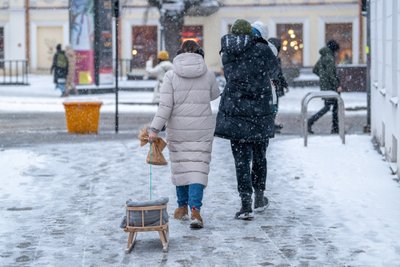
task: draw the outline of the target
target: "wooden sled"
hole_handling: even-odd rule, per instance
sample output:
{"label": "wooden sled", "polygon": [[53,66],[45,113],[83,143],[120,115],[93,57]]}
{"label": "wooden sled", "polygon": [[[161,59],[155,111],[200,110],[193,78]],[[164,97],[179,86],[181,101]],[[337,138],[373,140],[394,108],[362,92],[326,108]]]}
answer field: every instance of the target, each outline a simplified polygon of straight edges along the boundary
{"label": "wooden sled", "polygon": [[[126,226],[124,229],[124,231],[129,233],[128,238],[128,242],[127,246],[126,253],[130,253],[134,247],[138,232],[158,231],[164,252],[168,252],[169,236],[169,230],[168,219],[167,208],[167,204],[160,205],[146,206],[129,206],[127,203],[126,208]],[[159,219],[155,223],[154,218],[154,214],[159,214]],[[153,216],[153,219],[151,223],[149,223],[149,216]]]}

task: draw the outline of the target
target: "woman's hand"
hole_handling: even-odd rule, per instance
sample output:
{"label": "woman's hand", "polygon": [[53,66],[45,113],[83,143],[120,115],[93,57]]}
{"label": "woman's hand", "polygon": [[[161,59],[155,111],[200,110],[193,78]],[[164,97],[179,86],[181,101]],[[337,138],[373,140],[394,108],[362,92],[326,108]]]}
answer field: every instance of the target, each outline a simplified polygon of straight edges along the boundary
{"label": "woman's hand", "polygon": [[151,143],[155,141],[158,137],[158,134],[157,133],[150,130],[149,133],[149,142]]}

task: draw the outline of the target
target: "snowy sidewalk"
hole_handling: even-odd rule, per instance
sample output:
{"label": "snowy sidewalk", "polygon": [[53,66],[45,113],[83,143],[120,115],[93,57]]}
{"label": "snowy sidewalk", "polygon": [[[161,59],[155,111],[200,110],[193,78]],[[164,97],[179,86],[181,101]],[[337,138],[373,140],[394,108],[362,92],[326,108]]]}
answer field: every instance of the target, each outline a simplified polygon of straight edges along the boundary
{"label": "snowy sidewalk", "polygon": [[157,233],[139,233],[138,242],[131,254],[124,254],[128,235],[118,227],[124,211],[124,202],[128,199],[147,199],[149,195],[149,166],[144,163],[147,149],[139,147],[138,140],[32,146],[32,148],[0,150],[0,163],[2,167],[0,195],[2,214],[0,221],[0,265],[5,266],[360,266],[400,266],[400,227],[400,188],[384,162],[373,148],[369,136],[347,136],[346,145],[341,145],[339,136],[311,137],[307,148],[303,147],[303,139],[282,137],[272,140],[268,152],[268,169],[267,194],[272,202],[270,208],[250,222],[234,220],[233,216],[239,205],[233,161],[228,141],[215,138],[209,185],[205,192],[202,214],[205,221],[205,228],[197,231],[190,230],[187,222],[181,222],[171,219],[176,204],[175,192],[169,178],[169,167],[153,167],[153,187],[155,195],[169,197],[170,229],[170,251],[164,255]]}

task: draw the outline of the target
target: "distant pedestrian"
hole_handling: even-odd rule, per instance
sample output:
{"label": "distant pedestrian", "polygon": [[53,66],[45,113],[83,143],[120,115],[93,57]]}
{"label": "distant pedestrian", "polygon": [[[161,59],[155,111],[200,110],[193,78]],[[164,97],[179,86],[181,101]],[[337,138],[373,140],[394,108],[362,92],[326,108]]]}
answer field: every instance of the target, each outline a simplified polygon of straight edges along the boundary
{"label": "distant pedestrian", "polygon": [[[335,54],[340,50],[339,44],[335,40],[331,40],[327,42],[326,47],[321,48],[319,52],[321,56],[320,57],[313,69],[313,73],[320,77],[320,87],[321,91],[334,91],[339,93],[342,92],[342,88],[340,85],[340,81],[337,75],[336,68],[335,58]],[[311,117],[308,121],[308,132],[313,134],[312,125],[320,118],[329,111],[332,105],[332,124],[331,133],[334,134],[339,132],[338,119],[338,103],[336,99],[324,99],[324,107]]]}
{"label": "distant pedestrian", "polygon": [[67,57],[62,49],[62,48],[61,44],[57,44],[56,48],[56,52],[54,56],[53,55],[53,60],[50,72],[52,73],[54,72],[53,76],[53,80],[56,85],[56,89],[58,89],[62,92],[61,96],[64,97],[66,96],[65,88],[67,75],[68,75],[68,61]]}
{"label": "distant pedestrian", "polygon": [[170,155],[172,176],[172,182],[176,187],[178,207],[174,213],[174,218],[180,220],[188,219],[188,205],[191,211],[190,228],[203,228],[203,220],[200,214],[203,196],[203,191],[208,182],[209,166],[211,155],[215,122],[212,113],[210,102],[219,97],[220,92],[214,73],[207,69],[204,59],[204,52],[195,41],[185,41],[173,61],[173,70],[166,72],[160,92],[160,102],[154,118],[151,124],[149,136],[150,141],[155,139],[162,128],[166,125],[167,141]]}
{"label": "distant pedestrian", "polygon": [[274,136],[274,117],[272,111],[272,92],[270,80],[278,77],[279,70],[277,60],[268,44],[259,42],[258,38],[252,34],[251,24],[247,20],[239,19],[234,22],[230,33],[221,38],[221,53],[226,85],[221,97],[217,119],[215,134],[216,136],[230,140],[231,148],[235,162],[237,186],[241,202],[241,208],[234,216],[238,219],[249,220],[253,218],[252,197],[254,190],[254,210],[263,211],[269,204],[268,198],[264,196],[266,185],[267,168],[266,151],[270,138]]}
{"label": "distant pedestrian", "polygon": [[160,89],[162,85],[164,76],[166,72],[172,69],[172,64],[169,60],[169,53],[166,51],[160,51],[157,56],[158,63],[154,68],[153,65],[153,57],[152,55],[146,63],[146,72],[151,76],[155,76],[157,80],[157,82],[154,89],[153,100],[154,103],[158,103],[160,100]]}
{"label": "distant pedestrian", "polygon": [[76,55],[74,49],[70,46],[66,46],[65,53],[67,57],[68,61],[68,72],[66,82],[66,93],[67,97],[71,92],[75,95],[79,95],[75,84],[75,79],[76,59]]}
{"label": "distant pedestrian", "polygon": [[275,117],[275,131],[278,132],[283,128],[282,124],[276,122],[276,116],[279,110],[279,98],[284,96],[287,91],[288,93],[288,85],[283,73],[281,65],[281,58],[280,60],[279,55],[281,48],[281,39],[275,38],[270,38],[268,39],[269,43],[270,43],[276,47],[277,54],[276,55],[278,62],[279,71],[278,78],[272,80],[273,86],[275,90],[277,99],[276,106],[275,111],[274,109]]}

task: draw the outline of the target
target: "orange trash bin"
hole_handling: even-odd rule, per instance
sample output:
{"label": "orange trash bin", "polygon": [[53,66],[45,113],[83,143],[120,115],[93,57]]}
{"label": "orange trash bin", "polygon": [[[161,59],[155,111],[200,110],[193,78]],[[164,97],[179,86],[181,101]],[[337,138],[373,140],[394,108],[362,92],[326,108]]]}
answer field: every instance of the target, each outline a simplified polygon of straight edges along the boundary
{"label": "orange trash bin", "polygon": [[98,129],[100,113],[100,108],[103,102],[99,102],[93,101],[95,102],[65,102],[63,103],[65,110],[67,129],[69,133],[77,133],[81,134],[90,133],[97,133]]}

